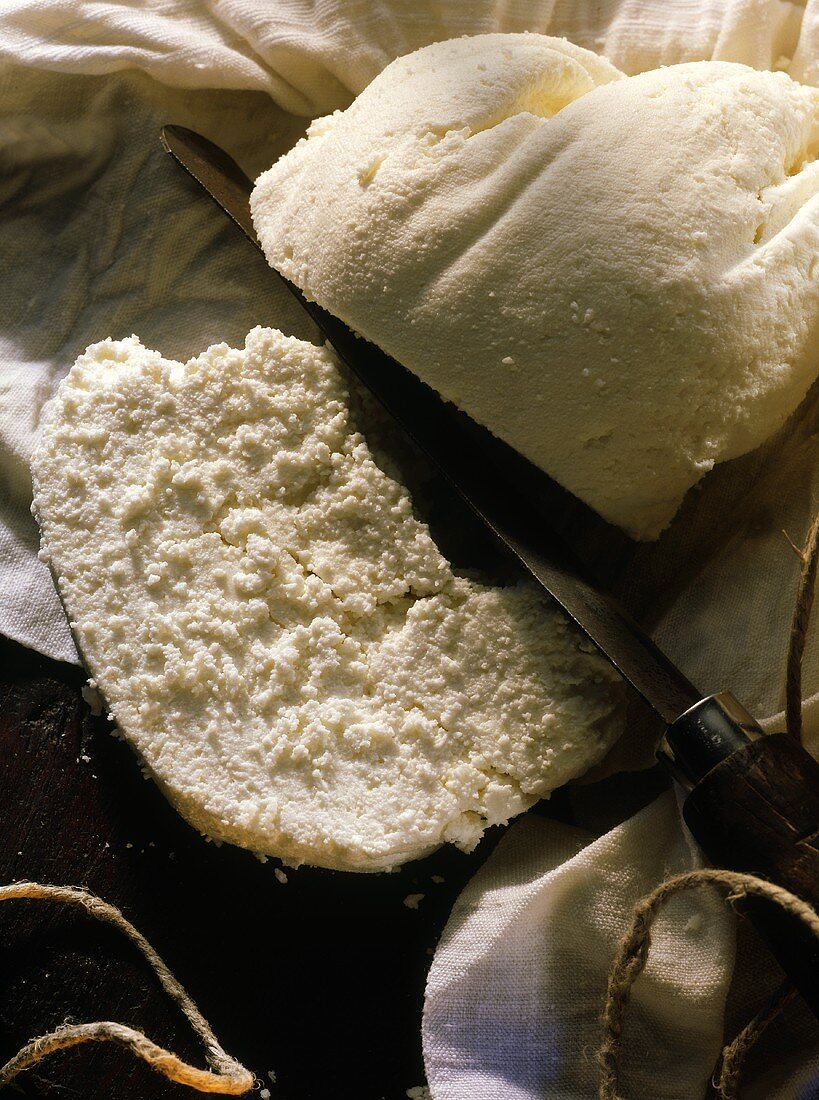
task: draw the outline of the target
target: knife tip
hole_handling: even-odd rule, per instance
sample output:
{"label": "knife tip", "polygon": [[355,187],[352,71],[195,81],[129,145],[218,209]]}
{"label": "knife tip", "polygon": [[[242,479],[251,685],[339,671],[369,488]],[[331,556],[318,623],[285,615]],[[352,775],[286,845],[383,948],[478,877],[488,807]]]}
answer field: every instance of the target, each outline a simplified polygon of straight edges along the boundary
{"label": "knife tip", "polygon": [[173,153],[175,144],[176,146],[187,137],[191,136],[197,138],[201,141],[201,137],[185,127],[180,126],[176,124],[165,124],[160,129],[159,137],[164,150],[169,153]]}

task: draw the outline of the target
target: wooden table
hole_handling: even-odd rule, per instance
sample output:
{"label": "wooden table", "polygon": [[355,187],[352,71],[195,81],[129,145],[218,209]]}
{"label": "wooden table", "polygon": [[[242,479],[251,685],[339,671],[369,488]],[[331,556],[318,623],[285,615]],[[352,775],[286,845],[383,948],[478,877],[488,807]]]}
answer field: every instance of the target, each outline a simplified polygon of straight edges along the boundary
{"label": "wooden table", "polygon": [[[106,718],[94,718],[81,696],[84,674],[0,639],[0,883],[23,879],[84,886],[118,906],[156,948],[203,1011],[226,1050],[254,1071],[277,1100],[404,1100],[408,1089],[424,1084],[420,1031],[425,979],[433,951],[457,895],[501,836],[494,828],[470,857],[449,847],[392,875],[349,875],[301,867],[279,883],[273,868],[240,849],[206,843],[170,806],[152,782],[145,781],[129,746],[113,737]],[[112,1019],[133,1025],[187,1059],[204,1066],[203,1053],[140,955],[112,930],[49,902],[15,901],[0,905],[0,1056],[4,1061],[29,1039],[66,1020]],[[56,1056],[19,1078],[23,1096],[100,1100],[151,1100],[191,1097],[192,1091],[169,1083],[122,1051],[107,1044],[81,1047]],[[439,480],[426,486],[433,530],[449,560],[477,562],[499,574],[510,567],[488,535]],[[687,573],[672,553],[665,556],[663,570],[610,527],[580,543],[601,550],[591,565],[606,564],[607,580],[629,596],[625,562],[652,576],[654,591],[670,589],[668,577]],[[568,799],[558,792],[536,811],[569,820]],[[648,801],[668,779],[650,778],[629,812]],[[425,894],[417,911],[404,905],[405,897]],[[645,601],[627,600],[638,614],[645,614]],[[459,523],[449,522],[454,507],[460,507]],[[566,512],[566,523],[577,523],[575,512]]]}
{"label": "wooden table", "polygon": [[[351,875],[301,868],[280,884],[273,869],[241,850],[209,844],[183,822],[151,782],[144,781],[134,756],[103,718],[93,718],[80,693],[84,674],[0,639],[0,883],[23,879],[85,886],[115,904],[146,935],[202,1009],[227,1051],[256,1072],[275,1100],[397,1100],[424,1081],[420,1031],[424,984],[432,952],[456,897],[502,833],[495,828],[470,857],[449,848],[391,875]],[[25,901],[0,905],[0,1056],[4,1061],[26,1041],[65,1020],[113,1019],[134,1025],[181,1055],[204,1066],[202,1051],[137,952],[112,930],[49,903]],[[610,528],[572,541],[590,548],[588,566],[617,591],[637,617],[651,625],[697,573],[701,563],[760,522],[759,512],[789,469],[787,453],[810,445],[819,427],[819,386],[811,399],[767,446],[714,472],[709,479],[709,508],[693,493],[662,542],[637,548]],[[122,1051],[107,1045],[81,1047],[57,1056],[19,1079],[22,1096],[102,1100],[152,1100],[191,1097],[191,1091],[168,1083]],[[497,561],[497,548],[469,515],[439,528],[435,512],[447,516],[453,506],[450,489],[439,486],[428,518],[449,560]],[[549,815],[567,818],[567,803],[558,791],[548,802]],[[664,779],[650,778],[629,813],[653,796]],[[412,892],[426,895],[416,911],[402,904]],[[576,511],[568,509],[564,526],[577,527]]]}
{"label": "wooden table", "polygon": [[[394,1100],[424,1082],[420,1029],[424,983],[432,951],[455,897],[498,838],[498,829],[470,856],[448,849],[392,875],[348,875],[303,868],[278,881],[272,863],[263,864],[242,850],[208,843],[182,821],[151,782],[145,781],[128,746],[113,738],[105,718],[94,718],[81,696],[82,673],[0,639],[0,883],[24,879],[85,886],[116,905],[146,935],[197,1002],[227,1050],[254,1071],[269,1089],[272,1100]],[[112,929],[46,901],[10,901],[0,906],[0,1057],[4,1061],[29,1039],[66,1020],[112,1019],[131,1024],[197,1064],[204,1065],[203,1053],[139,954]],[[96,1043],[59,1054],[18,1079],[22,1096],[93,1100],[171,1100],[195,1094],[169,1083],[120,1049]],[[416,911],[402,904],[411,892],[426,895]]]}

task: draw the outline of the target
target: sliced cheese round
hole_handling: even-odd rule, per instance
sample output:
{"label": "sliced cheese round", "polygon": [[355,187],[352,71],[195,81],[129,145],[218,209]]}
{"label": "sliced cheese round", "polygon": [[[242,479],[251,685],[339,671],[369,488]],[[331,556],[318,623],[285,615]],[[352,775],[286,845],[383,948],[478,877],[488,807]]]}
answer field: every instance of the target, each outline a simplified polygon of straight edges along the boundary
{"label": "sliced cheese round", "polygon": [[605,61],[562,40],[527,34],[491,34],[435,44],[390,64],[347,110],[316,122],[304,140],[257,180],[252,202],[255,225],[270,263],[312,298],[375,342],[609,519],[637,537],[654,537],[671,520],[685,493],[714,463],[747,452],[776,430],[804,396],[819,367],[819,92],[784,75],[716,61],[677,65],[626,78]]}
{"label": "sliced cheese round", "polygon": [[532,585],[493,588],[455,574],[413,512],[408,492],[379,468],[351,417],[346,386],[330,352],[270,330],[255,329],[241,351],[217,345],[183,366],[141,346],[137,339],[99,342],[78,359],[48,409],[34,462],[35,504],[44,543],[81,650],[117,724],[180,812],[204,834],[289,861],[357,871],[390,868],[449,841],[471,849],[489,824],[503,822],[598,760],[620,732],[620,686],[614,674]]}

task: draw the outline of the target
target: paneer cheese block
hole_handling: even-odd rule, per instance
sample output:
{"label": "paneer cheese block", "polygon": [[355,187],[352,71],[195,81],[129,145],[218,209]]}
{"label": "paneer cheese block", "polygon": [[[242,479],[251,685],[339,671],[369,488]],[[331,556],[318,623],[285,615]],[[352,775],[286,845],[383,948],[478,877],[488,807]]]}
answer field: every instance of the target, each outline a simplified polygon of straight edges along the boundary
{"label": "paneer cheese block", "polygon": [[185,364],[169,361],[132,339],[97,343],[78,359],[48,408],[34,462],[35,506],[48,558],[86,663],[119,727],[179,812],[204,834],[291,862],[362,871],[391,868],[449,841],[471,849],[488,825],[506,821],[601,758],[621,730],[621,686],[614,673],[532,584],[492,587],[455,574],[414,512],[407,490],[380,469],[352,419],[346,385],[332,353],[270,330],[254,329],[242,351],[216,345]]}
{"label": "paneer cheese block", "polygon": [[626,77],[604,60],[563,40],[531,34],[489,34],[438,43],[392,62],[346,110],[315,122],[304,140],[258,179],[252,199],[254,223],[270,263],[314,300],[372,340],[607,518],[638,538],[653,538],[669,523],[686,493],[715,463],[749,451],[780,427],[808,390],[819,365],[819,92],[786,76],[725,62],[694,62]]}

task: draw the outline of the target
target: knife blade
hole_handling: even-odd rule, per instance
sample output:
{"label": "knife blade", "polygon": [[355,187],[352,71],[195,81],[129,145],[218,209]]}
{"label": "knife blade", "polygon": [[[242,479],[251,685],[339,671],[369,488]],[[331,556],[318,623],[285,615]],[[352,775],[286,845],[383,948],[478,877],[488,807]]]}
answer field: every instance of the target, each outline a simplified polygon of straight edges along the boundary
{"label": "knife blade", "polygon": [[[689,792],[683,807],[685,819],[704,851],[724,867],[766,876],[819,907],[819,764],[787,734],[767,735],[728,691],[705,698],[615,600],[583,573],[576,554],[556,532],[549,512],[557,495],[568,495],[514,451],[447,402],[379,348],[362,339],[276,272],[344,361],[455,488],[471,510],[527,572],[554,599],[664,721],[667,730],[657,755]],[[162,145],[259,249],[250,211],[251,181],[222,149],[185,127],[167,125],[161,132]],[[748,914],[817,1017],[819,1013],[819,946],[793,918],[760,901],[747,903]]]}

